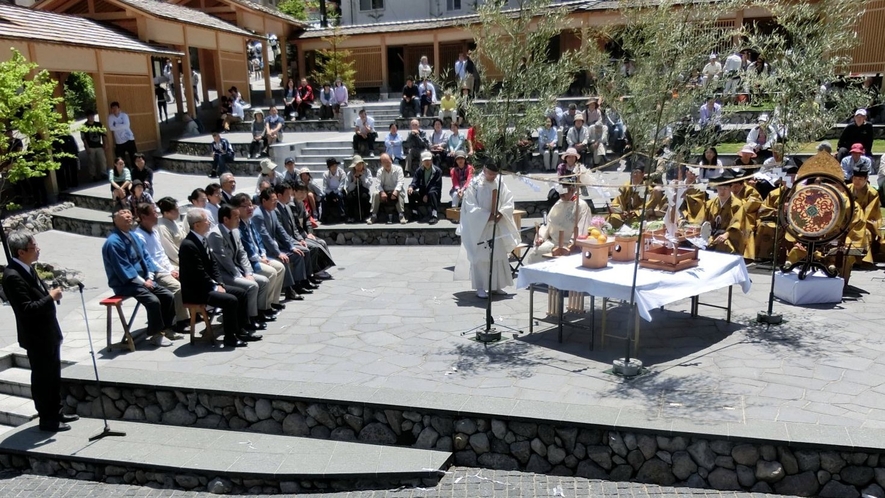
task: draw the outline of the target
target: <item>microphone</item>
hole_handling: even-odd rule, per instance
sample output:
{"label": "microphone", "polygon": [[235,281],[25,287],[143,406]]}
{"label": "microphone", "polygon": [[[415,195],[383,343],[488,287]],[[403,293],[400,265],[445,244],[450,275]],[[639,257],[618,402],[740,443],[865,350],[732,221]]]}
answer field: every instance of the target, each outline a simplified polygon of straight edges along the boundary
{"label": "microphone", "polygon": [[546,210],[542,210],[541,213],[543,219],[542,223],[545,227],[548,223],[547,216],[548,214]]}

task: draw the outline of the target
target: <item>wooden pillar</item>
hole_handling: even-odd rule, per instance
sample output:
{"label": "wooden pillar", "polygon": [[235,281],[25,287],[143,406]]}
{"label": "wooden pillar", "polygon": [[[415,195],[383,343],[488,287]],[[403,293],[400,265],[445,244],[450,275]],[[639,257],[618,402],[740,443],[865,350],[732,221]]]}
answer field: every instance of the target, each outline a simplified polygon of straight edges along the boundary
{"label": "wooden pillar", "polygon": [[[53,91],[53,97],[62,99],[56,107],[56,109],[61,115],[64,120],[68,120],[66,106],[63,98],[64,96],[63,86],[66,73],[53,73],[49,76],[57,81]],[[52,170],[47,172],[44,178],[44,182],[47,193],[47,199],[50,204],[56,202],[60,191],[57,178],[57,170]]]}
{"label": "wooden pillar", "polygon": [[[741,42],[741,38],[739,34],[740,29],[743,25],[745,13],[743,9],[736,11],[735,18],[735,22],[734,26],[736,29],[735,33],[736,33],[733,37],[733,45],[738,46]],[[725,60],[721,58],[721,60]]]}
{"label": "wooden pillar", "polygon": [[222,62],[220,54],[220,44],[217,30],[215,36],[216,46],[214,51],[213,49],[213,57],[215,74],[217,97],[220,102],[222,96],[226,94],[225,82],[223,80]]}
{"label": "wooden pillar", "polygon": [[182,58],[184,91],[184,95],[187,103],[187,113],[195,119],[197,116],[197,108],[193,84],[191,58],[189,48],[187,45],[187,37],[185,34],[185,41],[186,43],[182,50],[184,54]]}
{"label": "wooden pillar", "polygon": [[433,81],[438,81],[439,70],[440,62],[440,47],[438,37],[438,33],[434,30],[433,41],[433,77]]}
{"label": "wooden pillar", "polygon": [[[297,74],[293,71],[292,78],[297,80],[303,77],[307,77],[305,51],[302,46],[297,46],[296,56],[297,68]],[[347,89],[350,90],[352,93],[352,89]]]}
{"label": "wooden pillar", "polygon": [[[382,83],[380,91],[382,93],[387,93],[390,91],[389,84],[388,55],[386,36],[382,35],[380,40],[381,46],[381,71]],[[352,92],[353,92],[353,89],[347,89]]]}
{"label": "wooden pillar", "polygon": [[201,48],[198,51],[198,59],[200,70],[201,80],[200,84],[199,89],[201,93],[201,101],[204,103],[209,103],[210,99],[208,93],[208,83],[205,78],[206,78],[206,67],[207,65],[206,50]]}
{"label": "wooden pillar", "polygon": [[[173,80],[171,84],[175,100],[176,108],[176,115],[179,116],[184,113],[182,100],[182,94],[180,85],[181,77],[181,72],[179,68],[179,62],[173,58],[172,69],[172,76]],[[175,48],[180,51],[181,51],[183,47],[179,46]]]}
{"label": "wooden pillar", "polygon": [[287,48],[288,50],[288,40],[283,38],[279,38],[280,49],[281,55],[281,84],[285,86],[289,73]]}
{"label": "wooden pillar", "polygon": [[[97,57],[98,62],[97,66],[98,72],[92,75],[96,99],[96,107],[95,109],[97,116],[96,120],[102,123],[106,130],[108,129],[104,139],[105,147],[106,165],[110,167],[113,163],[113,142],[112,135],[108,128],[107,117],[109,113],[109,102],[107,98],[107,93],[103,69],[103,65],[102,56]],[[150,59],[148,56],[148,67],[150,67]]]}
{"label": "wooden pillar", "polygon": [[61,98],[60,102],[56,105],[56,109],[62,117],[64,121],[68,121],[70,118],[64,98],[64,84],[70,73],[59,72],[52,74],[52,78],[56,80],[57,83],[52,95],[57,98]]}
{"label": "wooden pillar", "polygon": [[263,74],[265,86],[265,104],[272,104],[271,72],[270,71],[270,60],[271,48],[266,36],[262,40],[263,52],[263,59],[264,65],[263,70]]}

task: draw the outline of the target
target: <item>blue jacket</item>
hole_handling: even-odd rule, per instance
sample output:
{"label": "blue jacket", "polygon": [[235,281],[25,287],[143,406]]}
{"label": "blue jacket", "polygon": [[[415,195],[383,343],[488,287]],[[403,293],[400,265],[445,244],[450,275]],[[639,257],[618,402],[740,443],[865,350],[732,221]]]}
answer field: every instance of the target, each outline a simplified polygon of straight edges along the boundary
{"label": "blue jacket", "polygon": [[275,211],[267,211],[260,207],[254,211],[252,223],[259,234],[269,257],[274,258],[278,258],[280,254],[287,254],[292,253],[296,243],[284,230],[280,221]]}
{"label": "blue jacket", "polygon": [[145,280],[152,279],[155,273],[161,271],[154,262],[148,257],[140,241],[132,234],[126,235],[118,229],[114,229],[105,242],[102,249],[102,254],[104,266],[108,280],[108,284],[115,293],[125,295],[129,291],[142,285]]}
{"label": "blue jacket", "polygon": [[239,226],[239,231],[243,245],[253,269],[254,272],[261,272],[260,261],[260,257],[266,257],[266,251],[254,223],[247,223],[241,219]]}

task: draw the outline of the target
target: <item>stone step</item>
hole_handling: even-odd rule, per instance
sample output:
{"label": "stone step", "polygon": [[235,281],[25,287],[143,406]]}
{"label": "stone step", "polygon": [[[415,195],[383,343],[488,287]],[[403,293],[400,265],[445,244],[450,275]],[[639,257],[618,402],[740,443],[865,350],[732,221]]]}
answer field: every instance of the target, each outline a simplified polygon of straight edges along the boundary
{"label": "stone step", "polygon": [[[164,170],[175,173],[198,175],[206,176],[212,169],[213,165],[211,157],[177,153],[163,155],[155,158],[156,164]],[[229,163],[228,166],[235,176],[249,176],[256,177],[260,171],[260,165],[261,159],[251,159],[241,156],[236,156],[233,163]],[[326,170],[324,162],[323,167],[321,171]]]}
{"label": "stone step", "polygon": [[31,383],[30,378],[31,372],[29,369],[13,367],[0,371],[0,393],[15,396],[27,398],[31,398]]}
{"label": "stone step", "polygon": [[32,400],[28,397],[6,394],[0,396],[0,424],[16,427],[27,423],[37,417],[37,412]]}
{"label": "stone step", "polygon": [[103,238],[108,236],[113,229],[113,223],[109,212],[79,207],[73,207],[53,214],[52,220],[53,228],[58,230],[76,234]]}
{"label": "stone step", "polygon": [[[323,120],[315,119],[313,120],[305,120],[299,121],[289,120],[285,121],[282,129],[284,133],[296,133],[326,131],[340,131],[344,129],[351,129],[338,120]],[[252,118],[230,126],[232,132],[251,132],[251,127],[253,122]]]}
{"label": "stone step", "polygon": [[103,430],[103,422],[98,419],[84,418],[71,424],[71,431],[52,434],[39,431],[35,422],[8,432],[0,441],[0,452],[23,458],[13,458],[19,467],[30,468],[34,473],[58,475],[86,480],[121,482],[129,475],[129,482],[162,484],[164,488],[182,488],[190,490],[243,494],[260,492],[292,493],[333,487],[336,491],[405,486],[435,486],[451,462],[452,452],[284,436],[111,420],[111,430],[125,432],[125,436],[107,437],[91,442],[87,439]]}

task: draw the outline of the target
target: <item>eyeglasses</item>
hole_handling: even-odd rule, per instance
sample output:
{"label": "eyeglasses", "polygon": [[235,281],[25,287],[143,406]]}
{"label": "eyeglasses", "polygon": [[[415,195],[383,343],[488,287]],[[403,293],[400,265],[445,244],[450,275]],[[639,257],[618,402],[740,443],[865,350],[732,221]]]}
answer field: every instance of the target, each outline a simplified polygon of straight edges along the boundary
{"label": "eyeglasses", "polygon": [[39,246],[35,244],[33,245],[29,245],[26,247],[27,251],[35,250],[39,250]]}

